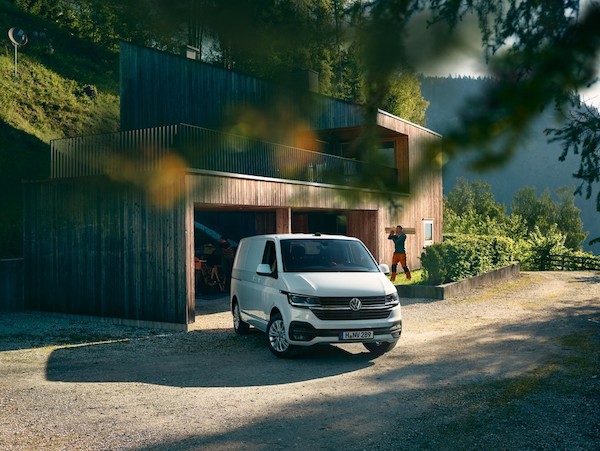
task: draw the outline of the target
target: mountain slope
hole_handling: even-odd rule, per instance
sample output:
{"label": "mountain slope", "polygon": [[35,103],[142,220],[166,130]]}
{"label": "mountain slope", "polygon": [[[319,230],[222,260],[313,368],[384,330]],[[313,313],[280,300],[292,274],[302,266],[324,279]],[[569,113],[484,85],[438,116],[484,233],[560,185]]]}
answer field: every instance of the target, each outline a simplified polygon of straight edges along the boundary
{"label": "mountain slope", "polygon": [[[523,187],[535,187],[538,195],[548,188],[553,192],[561,186],[577,186],[579,182],[571,176],[578,168],[579,160],[577,156],[569,155],[564,163],[558,160],[562,150],[560,143],[548,143],[543,131],[547,128],[556,126],[551,112],[545,112],[531,127],[528,135],[512,159],[503,166],[486,172],[473,172],[468,169],[469,161],[468,155],[463,155],[451,161],[444,167],[443,174],[444,179],[443,183],[445,195],[452,190],[459,176],[471,181],[478,179],[490,183],[496,199],[510,208],[510,203],[515,193]],[[422,79],[423,96],[430,102],[426,117],[427,127],[442,134],[458,123],[460,109],[475,101],[475,97],[485,86],[488,82],[482,79],[462,78],[427,78]],[[581,217],[584,224],[584,231],[591,231],[588,240],[600,234],[600,213],[595,210],[594,198],[586,200],[583,196],[575,196],[575,203],[581,210]],[[589,246],[584,242],[584,250],[600,254],[600,245]]]}

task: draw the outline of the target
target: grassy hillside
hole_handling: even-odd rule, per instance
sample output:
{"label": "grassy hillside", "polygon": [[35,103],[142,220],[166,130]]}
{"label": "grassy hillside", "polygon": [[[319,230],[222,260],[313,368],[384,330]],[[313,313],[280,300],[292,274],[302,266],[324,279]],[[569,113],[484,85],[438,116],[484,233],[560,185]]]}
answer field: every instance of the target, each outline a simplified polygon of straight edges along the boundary
{"label": "grassy hillside", "polygon": [[[0,258],[16,257],[22,254],[21,236],[22,212],[21,181],[49,177],[49,140],[70,136],[117,131],[119,126],[119,100],[118,55],[73,38],[68,33],[37,17],[20,11],[11,2],[0,0],[0,29],[4,37],[0,43],[0,192]],[[18,50],[18,78],[14,77],[14,48],[6,35],[11,26],[21,28],[29,35],[29,42]]]}

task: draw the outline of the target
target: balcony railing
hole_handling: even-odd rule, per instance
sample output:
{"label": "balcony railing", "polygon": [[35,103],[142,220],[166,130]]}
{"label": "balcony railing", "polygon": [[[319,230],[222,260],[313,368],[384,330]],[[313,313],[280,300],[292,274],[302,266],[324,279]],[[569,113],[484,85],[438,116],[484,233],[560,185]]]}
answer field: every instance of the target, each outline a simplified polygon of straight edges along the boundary
{"label": "balcony railing", "polygon": [[170,126],[100,135],[53,140],[51,144],[51,178],[58,178],[109,174],[118,174],[124,171],[155,171],[169,154],[181,156],[190,170],[205,170],[308,182],[368,187],[368,175],[376,173],[378,178],[385,181],[390,188],[397,187],[398,178],[397,169],[382,166],[375,168],[359,161],[274,143],[266,142],[189,125],[181,124]]}

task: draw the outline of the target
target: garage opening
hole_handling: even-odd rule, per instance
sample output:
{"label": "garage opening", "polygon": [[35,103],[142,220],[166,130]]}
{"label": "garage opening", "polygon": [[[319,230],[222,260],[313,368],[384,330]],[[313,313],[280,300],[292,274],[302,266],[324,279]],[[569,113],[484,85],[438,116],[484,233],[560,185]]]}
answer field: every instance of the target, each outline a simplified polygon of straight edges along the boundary
{"label": "garage opening", "polygon": [[[195,266],[195,297],[200,301],[217,297],[225,297],[228,293],[234,253],[240,240],[245,237],[261,234],[276,233],[277,229],[277,219],[275,210],[227,209],[219,209],[198,205],[194,211],[194,244]],[[330,211],[305,210],[291,212],[291,233],[312,233],[317,232],[329,234],[347,234],[347,216],[342,211]]]}
{"label": "garage opening", "polygon": [[195,267],[195,288],[196,298],[223,296],[228,292],[234,253],[240,240],[245,237],[260,234],[275,232],[275,211],[247,211],[215,210],[195,208],[194,215],[194,245]]}
{"label": "garage opening", "polygon": [[328,234],[340,234],[345,235],[347,232],[347,218],[345,214],[338,212],[309,211],[311,212],[292,212],[292,233],[313,233],[318,232]]}

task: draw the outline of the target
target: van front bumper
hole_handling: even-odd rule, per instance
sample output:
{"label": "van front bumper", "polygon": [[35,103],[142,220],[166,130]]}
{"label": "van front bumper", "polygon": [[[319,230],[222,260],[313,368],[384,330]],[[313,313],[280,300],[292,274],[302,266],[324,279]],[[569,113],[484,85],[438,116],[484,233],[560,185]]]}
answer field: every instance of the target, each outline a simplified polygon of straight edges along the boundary
{"label": "van front bumper", "polygon": [[[308,346],[320,343],[332,343],[373,342],[382,341],[389,342],[396,341],[400,338],[402,330],[402,320],[398,320],[385,327],[358,327],[338,329],[318,329],[309,323],[300,321],[291,321],[289,328],[289,339],[292,344],[304,346]],[[341,332],[349,332],[353,331],[373,331],[373,338],[369,339],[347,340],[341,340]]]}

